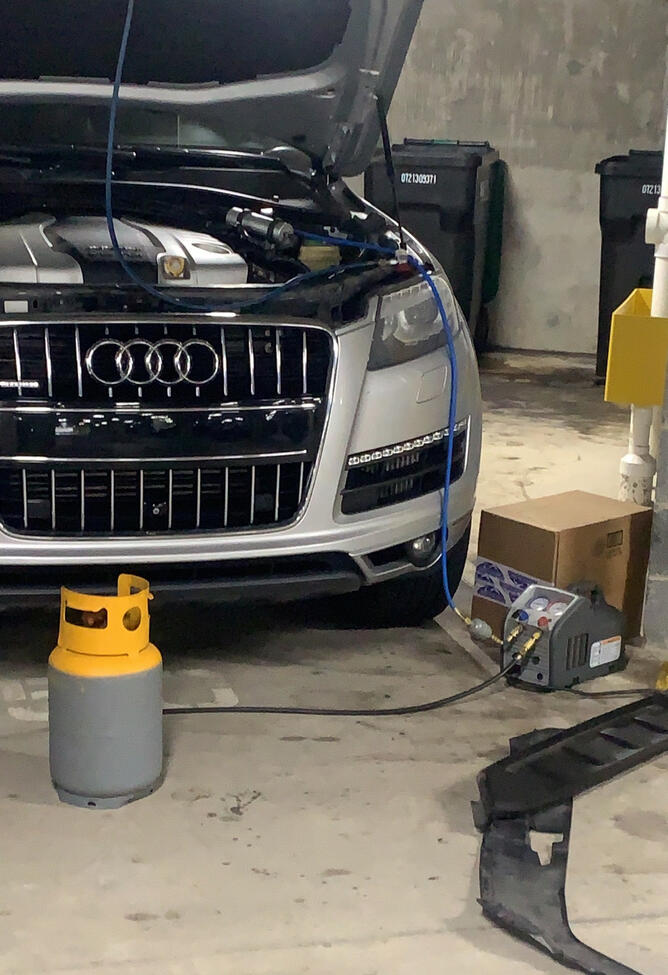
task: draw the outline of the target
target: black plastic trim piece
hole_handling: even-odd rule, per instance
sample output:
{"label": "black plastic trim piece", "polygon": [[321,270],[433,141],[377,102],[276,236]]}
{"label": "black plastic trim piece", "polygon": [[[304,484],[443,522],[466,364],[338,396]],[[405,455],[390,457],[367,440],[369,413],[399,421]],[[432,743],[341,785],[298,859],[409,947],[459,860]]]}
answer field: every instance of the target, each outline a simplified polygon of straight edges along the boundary
{"label": "black plastic trim piece", "polygon": [[668,751],[668,694],[657,693],[567,729],[553,732],[547,739],[518,750],[512,750],[508,757],[488,767],[479,777],[483,823],[501,819],[536,813],[573,798],[585,791]]}
{"label": "black plastic trim piece", "polygon": [[[637,971],[609,958],[578,940],[570,929],[565,896],[565,888],[573,802],[572,800],[533,816],[524,816],[493,822],[486,831],[482,843],[480,870],[481,904],[485,917],[568,967],[593,975],[641,975]],[[531,846],[531,831],[561,835],[563,839],[553,844],[551,862],[543,865]]]}
{"label": "black plastic trim piece", "polygon": [[[509,756],[484,770],[478,778],[480,801],[472,803],[475,824],[483,834],[480,865],[480,902],[485,917],[567,966],[592,975],[637,975],[641,974],[582,943],[573,933],[569,924],[565,891],[573,799],[581,793],[668,751],[668,695],[658,693],[563,731],[551,729],[539,731],[511,740]],[[543,864],[531,844],[531,832],[555,834],[550,861]]]}

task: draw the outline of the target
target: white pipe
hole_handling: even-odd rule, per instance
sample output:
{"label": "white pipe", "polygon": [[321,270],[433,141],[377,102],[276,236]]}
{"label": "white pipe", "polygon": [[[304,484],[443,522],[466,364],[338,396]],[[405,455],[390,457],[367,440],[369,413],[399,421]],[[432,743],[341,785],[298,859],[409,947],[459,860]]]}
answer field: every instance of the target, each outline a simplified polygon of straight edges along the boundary
{"label": "white pipe", "polygon": [[628,452],[622,459],[620,466],[621,481],[619,494],[620,500],[632,501],[641,505],[651,505],[654,477],[656,470],[656,463],[650,452],[650,437],[653,415],[653,408],[632,406]]}
{"label": "white pipe", "polygon": [[[655,262],[651,312],[653,317],[668,318],[668,226],[665,226],[665,235],[662,242],[655,248]],[[653,421],[650,436],[650,453],[658,463],[661,436],[662,422],[662,407],[655,407],[653,413]],[[659,201],[658,211],[660,215],[660,219],[665,225],[668,218],[668,197],[662,195]],[[664,159],[662,193],[668,192],[668,162],[668,147]]]}
{"label": "white pipe", "polygon": [[654,406],[653,411],[652,424],[650,434],[650,453],[654,458],[658,467],[660,453],[660,446],[662,423],[662,418],[663,410],[661,406]]}
{"label": "white pipe", "polygon": [[[659,317],[668,318],[668,242],[665,235],[662,240],[655,249],[655,256],[654,277],[651,310],[652,317]],[[668,235],[668,226],[663,233]],[[668,209],[665,214],[668,216]]]}
{"label": "white pipe", "polygon": [[648,211],[646,227],[646,242],[655,245],[655,265],[651,314],[656,317],[668,317],[668,120],[667,118],[663,162],[661,192],[656,208],[652,208]]}

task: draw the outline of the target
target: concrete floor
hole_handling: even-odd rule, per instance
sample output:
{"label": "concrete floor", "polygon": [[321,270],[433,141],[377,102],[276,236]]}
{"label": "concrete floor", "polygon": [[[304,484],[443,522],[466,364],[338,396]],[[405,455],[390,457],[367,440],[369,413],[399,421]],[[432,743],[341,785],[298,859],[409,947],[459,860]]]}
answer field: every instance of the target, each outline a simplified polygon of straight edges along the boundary
{"label": "concrete floor", "polygon": [[[0,971],[5,975],[95,972],[128,975],[303,975],[436,975],[464,971],[498,975],[563,972],[561,967],[486,923],[476,902],[478,840],[469,809],[478,770],[506,753],[508,738],[540,726],[567,726],[606,709],[606,705],[565,695],[537,696],[502,687],[447,711],[422,716],[371,720],[256,717],[169,718],[167,780],[155,796],[117,812],[86,812],[59,805],[49,783],[43,673],[57,623],[52,613],[4,621],[0,695],[0,802],[2,882],[0,886]],[[449,614],[438,624],[411,631],[356,632],[320,627],[307,606],[258,612],[157,614],[153,634],[167,661],[167,700],[180,703],[227,702],[378,706],[421,701],[466,687],[485,674],[466,649],[471,645]],[[577,800],[567,893],[573,926],[581,938],[647,975],[664,975],[668,967],[668,757]],[[486,505],[578,487],[613,495],[626,421],[623,413],[603,404],[587,373],[554,360],[496,356],[484,378],[487,419],[480,503]],[[631,671],[614,679],[618,685],[652,680],[657,664],[647,648],[635,650]]]}

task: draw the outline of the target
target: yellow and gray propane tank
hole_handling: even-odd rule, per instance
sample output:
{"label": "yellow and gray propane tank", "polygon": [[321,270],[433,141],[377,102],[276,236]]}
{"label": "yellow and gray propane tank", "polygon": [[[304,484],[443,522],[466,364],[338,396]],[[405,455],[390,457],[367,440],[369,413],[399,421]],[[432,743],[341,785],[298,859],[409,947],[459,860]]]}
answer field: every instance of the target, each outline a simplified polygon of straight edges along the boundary
{"label": "yellow and gray propane tank", "polygon": [[163,760],[162,718],[162,658],[149,639],[149,582],[137,576],[119,575],[117,596],[98,596],[62,589],[58,645],[49,658],[49,722],[51,778],[61,800],[78,806],[107,809],[116,808],[153,792],[160,782]]}

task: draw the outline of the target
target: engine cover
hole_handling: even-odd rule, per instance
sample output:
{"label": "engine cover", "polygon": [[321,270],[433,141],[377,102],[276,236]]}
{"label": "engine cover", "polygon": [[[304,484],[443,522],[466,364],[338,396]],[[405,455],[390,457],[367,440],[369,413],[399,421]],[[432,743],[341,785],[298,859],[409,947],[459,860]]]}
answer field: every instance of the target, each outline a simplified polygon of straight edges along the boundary
{"label": "engine cover", "polygon": [[[73,216],[60,219],[36,213],[15,221],[0,224],[0,284],[41,284],[64,285],[117,283],[127,278],[112,246],[105,218],[96,216]],[[123,257],[144,280],[162,286],[208,288],[246,284],[249,270],[244,259],[224,243],[209,235],[186,230],[117,218],[114,224]],[[174,277],[165,273],[165,260],[169,258],[179,258],[175,266],[184,268],[182,276]]]}

